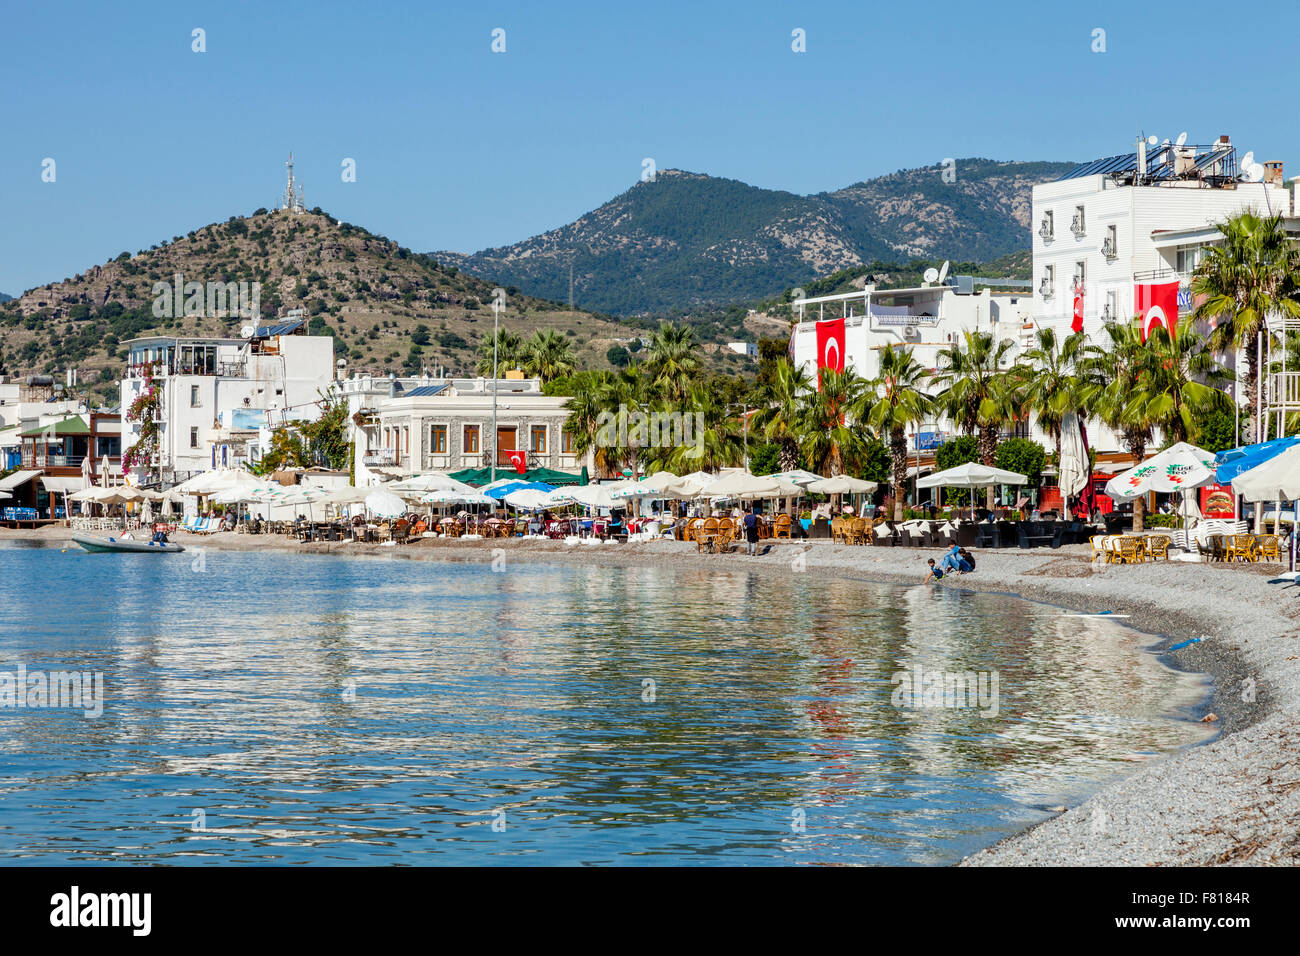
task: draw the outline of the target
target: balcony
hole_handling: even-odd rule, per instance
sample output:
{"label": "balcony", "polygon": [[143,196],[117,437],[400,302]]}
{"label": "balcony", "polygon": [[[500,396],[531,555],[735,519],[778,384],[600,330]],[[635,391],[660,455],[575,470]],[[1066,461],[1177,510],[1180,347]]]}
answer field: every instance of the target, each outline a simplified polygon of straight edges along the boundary
{"label": "balcony", "polygon": [[1265,405],[1269,411],[1291,412],[1300,411],[1300,371],[1273,372],[1266,376]]}
{"label": "balcony", "polygon": [[395,450],[390,448],[368,450],[362,457],[362,462],[366,467],[387,466],[394,466],[397,462],[397,456]]}
{"label": "balcony", "polygon": [[1048,220],[1044,219],[1041,223],[1037,233],[1044,242],[1051,242],[1054,238],[1054,229],[1052,223]]}
{"label": "balcony", "polygon": [[1176,279],[1183,285],[1188,285],[1192,277],[1192,273],[1170,268],[1163,268],[1159,269],[1133,273],[1133,282],[1170,281]]}

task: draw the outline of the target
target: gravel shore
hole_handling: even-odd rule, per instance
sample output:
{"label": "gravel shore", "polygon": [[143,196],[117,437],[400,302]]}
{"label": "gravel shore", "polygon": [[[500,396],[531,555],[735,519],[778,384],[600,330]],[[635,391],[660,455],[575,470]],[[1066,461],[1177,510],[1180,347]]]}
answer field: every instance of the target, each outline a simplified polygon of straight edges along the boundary
{"label": "gravel shore", "polygon": [[[961,865],[1127,865],[1296,864],[1300,855],[1300,589],[1276,583],[1279,565],[1214,565],[1174,562],[1127,567],[1090,565],[1086,546],[1059,549],[980,551],[975,574],[945,578],[940,586],[1007,593],[1084,612],[1111,611],[1129,615],[1128,625],[1161,637],[1163,649],[1198,636],[1204,640],[1167,654],[1170,665],[1213,676],[1214,692],[1209,707],[1221,732],[1214,740],[1148,765],[1057,816],[968,857]],[[529,539],[467,541],[427,539],[400,547],[330,543],[300,545],[284,539],[228,533],[200,537],[179,533],[174,539],[190,548],[374,555],[394,559],[487,562],[502,548],[510,561],[711,570],[720,568],[786,576],[793,573],[900,584],[919,584],[935,551],[836,545],[826,541],[765,543],[762,555],[698,555],[691,545],[669,541],[591,545]],[[56,545],[71,537],[65,528],[47,528],[37,532],[0,530],[0,539]]]}

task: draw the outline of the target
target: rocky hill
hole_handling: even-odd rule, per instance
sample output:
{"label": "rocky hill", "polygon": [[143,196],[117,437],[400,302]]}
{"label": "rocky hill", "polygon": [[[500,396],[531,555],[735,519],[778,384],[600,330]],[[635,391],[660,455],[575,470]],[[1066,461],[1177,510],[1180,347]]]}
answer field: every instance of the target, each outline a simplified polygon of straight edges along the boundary
{"label": "rocky hill", "polygon": [[906,170],[810,197],[758,188],[736,181],[676,170],[663,171],[570,224],[512,245],[468,254],[434,252],[437,260],[551,300],[568,301],[571,268],[575,304],[618,315],[645,315],[760,298],[778,289],[802,284],[814,278],[875,261],[897,262],[917,258],[986,262],[1029,247],[1030,194],[1033,184],[1056,178],[1072,167],[1072,163],[995,161],[963,158],[952,164]]}
{"label": "rocky hill", "polygon": [[[335,335],[337,356],[348,361],[350,370],[382,373],[442,365],[450,373],[473,374],[479,343],[491,334],[493,282],[481,280],[350,223],[341,223],[318,210],[297,214],[261,210],[249,217],[232,217],[133,254],[127,252],[70,278],[36,288],[0,306],[0,372],[17,375],[77,368],[81,382],[109,399],[121,371],[125,340],[146,334],[237,335],[250,317],[156,316],[154,283],[171,283],[178,272],[186,282],[259,283],[261,321],[268,321],[293,309],[305,309],[314,333]],[[645,333],[608,317],[575,310],[508,288],[502,326],[525,337],[540,328],[553,328],[568,336],[583,367],[607,367],[606,351]]]}

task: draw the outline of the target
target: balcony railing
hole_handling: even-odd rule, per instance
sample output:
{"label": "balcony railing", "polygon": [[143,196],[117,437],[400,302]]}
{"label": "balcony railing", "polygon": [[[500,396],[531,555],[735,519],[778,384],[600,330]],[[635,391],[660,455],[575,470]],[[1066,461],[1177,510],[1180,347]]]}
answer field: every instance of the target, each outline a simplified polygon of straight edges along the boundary
{"label": "balcony railing", "polygon": [[382,448],[368,451],[364,454],[362,460],[364,465],[368,467],[379,466],[391,466],[396,464],[397,458],[395,450],[390,448]]}
{"label": "balcony railing", "polygon": [[1178,279],[1181,283],[1186,284],[1190,281],[1192,273],[1185,271],[1181,271],[1176,269],[1163,268],[1133,273],[1133,278],[1135,282]]}
{"label": "balcony railing", "polygon": [[1271,372],[1266,378],[1266,405],[1270,410],[1289,411],[1300,410],[1300,371],[1294,372]]}

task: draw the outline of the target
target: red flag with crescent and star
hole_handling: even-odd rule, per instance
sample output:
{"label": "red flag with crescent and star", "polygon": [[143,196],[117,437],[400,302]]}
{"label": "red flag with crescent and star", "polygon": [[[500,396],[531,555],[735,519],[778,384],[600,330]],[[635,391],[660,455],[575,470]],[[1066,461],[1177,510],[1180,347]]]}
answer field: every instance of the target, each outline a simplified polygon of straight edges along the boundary
{"label": "red flag with crescent and star", "polygon": [[845,365],[845,322],[843,318],[816,322],[818,383],[819,391],[821,383],[821,370],[828,369],[843,373]]}
{"label": "red flag with crescent and star", "polygon": [[1177,280],[1169,282],[1146,284],[1135,284],[1134,291],[1135,312],[1141,324],[1141,339],[1145,343],[1151,331],[1156,326],[1162,327],[1173,337],[1178,319],[1178,294],[1179,284]]}
{"label": "red flag with crescent and star", "polygon": [[1073,313],[1071,327],[1073,333],[1081,333],[1084,328],[1084,291],[1081,285],[1075,288],[1073,303]]}
{"label": "red flag with crescent and star", "polygon": [[526,471],[526,453],[523,451],[510,451],[508,455],[510,462],[519,474],[524,474]]}

